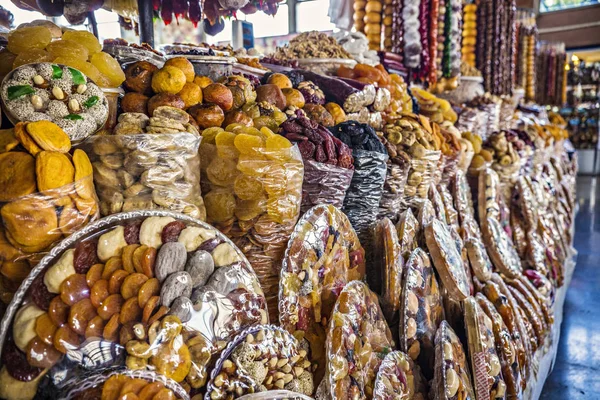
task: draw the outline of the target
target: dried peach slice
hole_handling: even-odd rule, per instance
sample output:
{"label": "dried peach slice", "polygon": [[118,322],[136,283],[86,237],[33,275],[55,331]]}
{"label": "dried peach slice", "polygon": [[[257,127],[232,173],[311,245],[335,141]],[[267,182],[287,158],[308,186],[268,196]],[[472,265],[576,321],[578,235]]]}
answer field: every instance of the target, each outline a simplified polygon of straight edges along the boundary
{"label": "dried peach slice", "polygon": [[158,373],[179,382],[183,381],[189,372],[191,365],[191,358],[188,347],[184,344],[180,344],[176,349],[174,345],[169,344],[161,346],[156,354],[151,359],[151,364],[155,366]]}
{"label": "dried peach slice", "polygon": [[86,153],[80,149],[76,149],[73,153],[73,162],[75,169],[75,175],[74,179],[76,183],[75,187],[78,195],[85,199],[93,199],[95,194],[95,189],[93,184],[92,171],[93,171],[91,163]]}
{"label": "dried peach slice", "polygon": [[103,301],[111,294],[109,291],[109,285],[108,281],[102,279],[97,281],[91,289],[90,294],[90,299],[92,303],[96,308],[100,307]]}
{"label": "dried peach slice", "polygon": [[102,389],[102,393],[101,400],[117,400],[121,391],[121,389],[125,383],[129,378],[123,375],[118,375],[118,374],[110,377],[104,384]]}
{"label": "dried peach slice", "polygon": [[154,312],[154,310],[158,307],[160,300],[160,296],[152,296],[146,303],[143,309],[142,320],[143,323],[150,325],[148,322],[149,322],[150,318]]}
{"label": "dried peach slice", "polygon": [[80,337],[67,325],[62,325],[55,333],[53,343],[55,348],[62,353],[66,353],[68,349],[72,349],[77,348],[80,344]]}
{"label": "dried peach slice", "polygon": [[153,398],[152,400],[176,400],[176,398],[172,390],[166,388],[162,388]]}
{"label": "dried peach slice", "polygon": [[120,395],[129,394],[127,393],[132,393],[137,395],[148,383],[147,381],[139,378],[135,378],[128,380],[123,386],[120,392]]}
{"label": "dried peach slice", "polygon": [[6,204],[2,207],[0,211],[6,232],[5,233],[8,240],[11,244],[21,250],[28,252],[38,252],[44,250],[54,242],[62,237],[61,233],[58,229],[58,219],[55,207],[45,198],[37,196],[38,197],[24,197]]}
{"label": "dried peach slice", "polygon": [[19,145],[19,141],[16,139],[14,129],[2,129],[0,132],[0,153],[9,152],[14,148]]}
{"label": "dried peach slice", "polygon": [[104,265],[102,264],[95,264],[87,271],[86,275],[86,279],[87,283],[90,288],[99,280],[102,279],[102,273],[104,269]]}
{"label": "dried peach slice", "polygon": [[53,323],[58,327],[64,325],[67,321],[69,310],[69,306],[64,303],[61,299],[60,296],[56,296],[50,303],[48,311],[48,314]]}
{"label": "dried peach slice", "polygon": [[124,301],[123,297],[119,294],[114,294],[109,296],[102,302],[101,306],[97,310],[98,314],[105,320],[108,320],[116,314],[120,312]]}
{"label": "dried peach slice", "polygon": [[119,269],[112,274],[109,280],[109,284],[108,289],[110,294],[114,294],[119,293],[122,285],[124,281],[130,274],[126,271],[122,269]]}
{"label": "dried peach slice", "polygon": [[120,325],[118,319],[119,321],[119,314],[117,313],[112,316],[106,324],[103,331],[103,335],[104,339],[110,341],[115,342],[118,338]]}
{"label": "dried peach slice", "polygon": [[120,256],[115,256],[107,260],[102,274],[102,279],[109,280],[112,275],[116,270],[123,269],[123,264],[122,260]]}
{"label": "dried peach slice", "polygon": [[84,335],[89,322],[95,317],[97,316],[96,308],[95,308],[90,299],[83,299],[72,306],[69,313],[69,325],[73,331],[82,336]]}
{"label": "dried peach slice", "polygon": [[169,309],[169,308],[165,306],[161,306],[156,313],[149,318],[148,323],[150,325],[151,325],[156,321],[163,317],[168,313]]}
{"label": "dried peach slice", "polygon": [[141,272],[151,279],[154,275],[154,266],[157,253],[156,249],[150,246],[144,253],[143,257],[141,261]]}
{"label": "dried peach slice", "polygon": [[149,247],[145,245],[141,245],[135,249],[133,253],[133,264],[135,271],[140,272],[142,272],[142,260],[146,251]]}
{"label": "dried peach slice", "polygon": [[73,182],[75,171],[73,165],[68,156],[61,152],[47,151],[42,151],[36,155],[36,165],[37,187],[40,192],[61,187]]}
{"label": "dried peach slice", "polygon": [[90,297],[90,289],[87,284],[86,275],[80,274],[73,274],[68,277],[61,283],[60,288],[60,295],[63,302],[69,306],[71,306],[83,299]]}
{"label": "dried peach slice", "polygon": [[138,304],[137,297],[132,297],[126,300],[121,309],[119,322],[124,325],[130,322],[135,322],[139,321],[142,316],[142,309]]}
{"label": "dried peach slice", "polygon": [[126,277],[121,287],[121,294],[125,300],[135,297],[137,298],[139,292],[144,283],[149,279],[145,274],[141,273],[134,273]]}
{"label": "dried peach slice", "polygon": [[133,259],[135,250],[141,245],[137,244],[130,244],[132,245],[127,245],[123,250],[122,255],[123,269],[128,272],[132,273],[136,271],[134,266]]}
{"label": "dried peach slice", "polygon": [[44,120],[27,123],[25,127],[27,132],[40,148],[47,151],[66,153],[71,149],[71,141],[68,135],[57,125],[50,121]]}
{"label": "dried peach slice", "polygon": [[85,331],[85,338],[95,337],[99,337],[98,338],[103,336],[103,331],[105,326],[105,322],[101,317],[97,315],[93,319],[89,321],[88,325]]}
{"label": "dried peach slice", "polygon": [[26,123],[20,122],[15,125],[14,132],[16,138],[21,144],[32,156],[36,156],[42,150],[35,142],[27,132],[25,128]]}
{"label": "dried peach slice", "polygon": [[138,398],[141,400],[152,400],[157,393],[159,393],[160,390],[164,388],[163,384],[159,382],[151,382],[153,383],[148,383],[138,394]]}
{"label": "dried peach slice", "polygon": [[58,328],[56,324],[52,320],[48,313],[44,313],[37,318],[35,327],[35,331],[39,338],[47,344],[52,345],[55,332]]}
{"label": "dried peach slice", "polygon": [[151,297],[160,295],[160,283],[157,278],[153,278],[148,280],[143,284],[139,290],[138,295],[138,302],[139,306],[143,308]]}

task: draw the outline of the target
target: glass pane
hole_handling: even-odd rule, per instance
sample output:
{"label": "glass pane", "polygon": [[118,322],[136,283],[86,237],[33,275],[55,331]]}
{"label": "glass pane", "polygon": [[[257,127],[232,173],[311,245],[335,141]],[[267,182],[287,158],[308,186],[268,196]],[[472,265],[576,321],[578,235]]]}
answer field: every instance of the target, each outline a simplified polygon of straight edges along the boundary
{"label": "glass pane", "polygon": [[303,32],[312,30],[323,31],[331,31],[334,29],[335,25],[331,23],[327,13],[329,6],[329,0],[313,0],[302,2],[297,4],[297,28],[298,32]]}
{"label": "glass pane", "polygon": [[540,7],[540,12],[546,12],[555,11],[572,8],[591,5],[600,4],[600,0],[541,0]]}
{"label": "glass pane", "polygon": [[[276,16],[269,16],[262,12],[257,12],[257,13],[245,16],[245,20],[252,23],[253,25],[254,34],[255,38],[284,35],[289,33],[288,6],[284,4],[279,6]],[[244,14],[240,14],[240,19],[243,19]]]}

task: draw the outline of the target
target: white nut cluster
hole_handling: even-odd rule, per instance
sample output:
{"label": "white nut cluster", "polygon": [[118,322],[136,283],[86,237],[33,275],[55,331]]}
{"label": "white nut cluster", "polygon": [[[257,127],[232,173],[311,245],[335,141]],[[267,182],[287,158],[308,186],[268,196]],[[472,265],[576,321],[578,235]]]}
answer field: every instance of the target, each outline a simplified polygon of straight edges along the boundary
{"label": "white nut cluster", "polygon": [[101,235],[98,241],[97,252],[99,259],[104,262],[113,257],[121,255],[123,250],[127,245],[125,238],[123,226],[118,226],[110,231]]}
{"label": "white nut cluster", "polygon": [[48,269],[44,275],[44,283],[50,293],[60,293],[60,286],[65,279],[76,273],[74,266],[74,249],[70,249],[65,251],[58,261]]}
{"label": "white nut cluster", "polygon": [[145,219],[140,228],[140,233],[139,235],[140,243],[149,247],[153,247],[157,249],[161,248],[162,242],[161,235],[164,227],[168,224],[175,221],[172,217],[150,217]]}

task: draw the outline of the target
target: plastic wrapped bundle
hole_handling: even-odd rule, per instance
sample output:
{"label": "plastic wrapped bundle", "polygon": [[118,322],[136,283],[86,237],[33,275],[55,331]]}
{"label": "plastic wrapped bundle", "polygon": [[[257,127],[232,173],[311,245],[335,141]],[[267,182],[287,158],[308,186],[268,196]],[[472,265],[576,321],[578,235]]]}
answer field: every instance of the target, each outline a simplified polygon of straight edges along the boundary
{"label": "plastic wrapped bundle", "polygon": [[394,399],[401,400],[424,400],[426,394],[425,383],[421,376],[420,371],[414,364],[412,360],[405,354],[399,351],[394,351],[386,355],[378,371],[373,392],[373,400],[380,400]]}
{"label": "plastic wrapped bundle", "polygon": [[301,195],[303,175],[303,165],[299,149],[283,136],[275,134],[267,128],[258,129],[245,127],[232,132],[226,131],[220,128],[209,128],[203,131],[203,140],[201,145],[203,190],[208,220],[230,237],[248,258],[252,266],[258,275],[267,297],[271,319],[277,320],[277,301],[279,289],[279,274],[284,251],[300,212]]}
{"label": "plastic wrapped bundle", "polygon": [[407,180],[410,167],[410,158],[406,152],[399,150],[386,139],[380,137],[385,146],[389,156],[387,163],[387,172],[381,200],[379,207],[379,217],[387,217],[396,222],[399,213],[402,207],[403,196]]}

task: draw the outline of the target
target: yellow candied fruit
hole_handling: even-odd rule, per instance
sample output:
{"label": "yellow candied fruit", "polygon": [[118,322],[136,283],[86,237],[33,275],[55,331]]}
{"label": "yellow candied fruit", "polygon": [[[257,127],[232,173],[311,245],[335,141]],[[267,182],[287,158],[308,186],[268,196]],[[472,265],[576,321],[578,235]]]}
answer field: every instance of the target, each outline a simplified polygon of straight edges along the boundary
{"label": "yellow candied fruit", "polygon": [[9,33],[8,38],[8,43],[7,47],[10,52],[17,54],[32,49],[44,49],[52,41],[52,33],[46,26],[30,26],[19,28]]}
{"label": "yellow candied fruit", "polygon": [[260,181],[253,177],[246,175],[240,175],[235,179],[234,186],[234,192],[240,199],[245,200],[255,200],[261,197],[264,193],[262,185]]}
{"label": "yellow candied fruit", "polygon": [[64,40],[72,40],[79,43],[83,45],[87,48],[90,55],[102,51],[102,46],[98,40],[91,32],[78,30],[65,31],[61,38]]}
{"label": "yellow candied fruit", "polygon": [[296,197],[291,195],[287,195],[283,196],[278,196],[270,197],[267,202],[267,211],[269,216],[276,222],[281,223],[292,220],[297,214],[298,210],[298,206]]}
{"label": "yellow candied fruit", "polygon": [[265,126],[264,126],[260,128],[260,132],[268,138],[275,136],[277,135],[272,131],[272,130]]}
{"label": "yellow candied fruit", "polygon": [[287,149],[292,147],[292,143],[286,138],[284,136],[278,135],[274,135],[272,136],[271,136],[267,139],[266,144],[267,149]]}
{"label": "yellow candied fruit", "polygon": [[260,138],[262,137],[241,133],[234,137],[234,144],[238,151],[242,154],[252,154],[256,152],[256,149],[263,147],[263,140]]}
{"label": "yellow candied fruit", "polygon": [[236,168],[236,164],[233,160],[226,158],[215,157],[210,163],[206,169],[206,173],[209,181],[213,184],[220,186],[228,186],[232,185],[235,179],[238,172]]}
{"label": "yellow candied fruit", "polygon": [[270,162],[266,160],[264,156],[256,154],[251,155],[241,154],[239,157],[237,165],[237,169],[246,175],[258,177],[263,175],[268,169]]}
{"label": "yellow candied fruit", "polygon": [[202,131],[202,144],[215,144],[215,139],[218,134],[224,131],[222,128],[218,127],[209,127],[211,128],[207,128]]}
{"label": "yellow candied fruit", "polygon": [[232,123],[228,125],[227,125],[225,129],[225,130],[229,132],[236,133],[245,127],[245,126],[239,123]]}
{"label": "yellow candied fruit", "polygon": [[239,153],[234,144],[236,134],[228,131],[224,131],[217,134],[215,138],[215,143],[217,146],[217,152],[220,157],[229,158],[233,159],[238,157]]}
{"label": "yellow candied fruit", "polygon": [[38,62],[50,62],[53,58],[51,54],[46,51],[42,49],[34,49],[36,48],[24,51],[18,54],[13,63],[13,69],[26,64]]}
{"label": "yellow candied fruit", "polygon": [[89,56],[89,51],[85,46],[78,42],[71,40],[58,40],[50,43],[45,49],[55,58],[60,57],[71,57],[79,59],[83,61],[87,61]]}
{"label": "yellow candied fruit", "polygon": [[105,76],[109,83],[111,87],[119,87],[125,80],[125,75],[117,60],[116,60],[111,56],[107,53],[103,52],[99,52],[94,54],[90,58],[90,63],[94,66],[99,70],[101,74]]}
{"label": "yellow candied fruit", "polygon": [[236,201],[232,192],[226,189],[218,189],[210,192],[204,196],[204,201],[207,213],[208,220],[214,222],[223,222],[233,218],[236,205]]}
{"label": "yellow candied fruit", "polygon": [[109,82],[100,72],[95,66],[88,62],[79,59],[74,57],[58,57],[54,59],[54,63],[66,65],[73,68],[77,69],[101,87],[109,87]]}
{"label": "yellow candied fruit", "polygon": [[283,165],[271,162],[266,165],[264,174],[263,185],[265,190],[269,195],[274,196],[280,195],[284,193],[287,185],[287,181],[286,170]]}
{"label": "yellow candied fruit", "polygon": [[237,205],[235,211],[235,215],[239,220],[246,221],[253,219],[257,217],[266,211],[266,206],[267,202],[265,198],[262,197],[256,200],[238,200]]}

